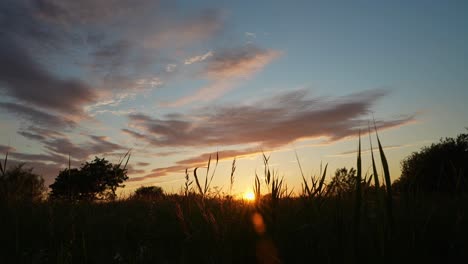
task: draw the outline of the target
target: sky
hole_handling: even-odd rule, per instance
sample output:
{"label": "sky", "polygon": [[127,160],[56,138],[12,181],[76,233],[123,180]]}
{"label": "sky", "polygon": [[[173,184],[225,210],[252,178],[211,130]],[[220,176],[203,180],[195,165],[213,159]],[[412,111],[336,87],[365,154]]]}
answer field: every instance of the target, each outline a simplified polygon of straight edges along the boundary
{"label": "sky", "polygon": [[[387,155],[393,180],[400,177],[400,162],[413,152],[442,138],[465,133],[468,122],[466,101],[468,97],[468,1],[224,1],[82,0],[2,0],[0,8],[0,154],[9,153],[9,166],[24,162],[51,184],[60,170],[68,167],[68,158],[75,167],[98,156],[115,163],[131,149],[127,183],[120,195],[128,195],[140,186],[161,185],[166,192],[179,192],[184,183],[185,169],[191,175],[194,168],[204,169],[210,156],[218,154],[219,162],[212,186],[227,194],[232,161],[236,158],[234,194],[241,194],[252,187],[255,173],[263,174],[262,152],[270,156],[270,165],[287,183],[290,190],[300,193],[302,181],[296,154],[307,177],[319,174],[321,165],[328,164],[329,178],[337,168],[355,167],[358,135],[362,131],[363,169],[368,172],[370,165],[368,126],[374,119]],[[375,134],[372,134],[373,146],[377,146]]]}

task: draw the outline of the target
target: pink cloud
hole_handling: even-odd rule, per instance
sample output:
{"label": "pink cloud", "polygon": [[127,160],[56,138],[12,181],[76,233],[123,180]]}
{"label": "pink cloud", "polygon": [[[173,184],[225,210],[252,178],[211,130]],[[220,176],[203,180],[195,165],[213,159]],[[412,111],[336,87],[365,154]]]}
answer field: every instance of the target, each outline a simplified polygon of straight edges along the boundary
{"label": "pink cloud", "polygon": [[[366,131],[372,108],[376,101],[386,95],[386,91],[374,90],[333,98],[308,98],[306,91],[299,90],[258,101],[251,105],[212,107],[185,116],[173,114],[163,119],[154,118],[143,114],[134,114],[129,116],[131,124],[138,131],[133,135],[140,140],[144,140],[150,144],[160,147],[186,147],[229,146],[251,145],[255,146],[239,150],[224,150],[219,152],[220,159],[228,159],[238,156],[259,154],[262,149],[266,151],[283,147],[288,144],[305,139],[324,138],[326,144],[345,138],[357,136],[360,130]],[[205,165],[211,153],[205,153],[194,157],[178,161],[172,166],[154,169],[151,173],[140,178],[134,178],[133,181],[168,175],[172,173],[183,173],[185,169]],[[414,122],[415,118],[410,116],[375,121],[380,131],[405,125]]]}
{"label": "pink cloud", "polygon": [[209,84],[196,90],[194,93],[183,97],[173,102],[162,103],[162,106],[171,107],[176,107],[199,101],[210,101],[220,97],[237,86],[236,81],[249,78],[262,69],[276,58],[280,56],[281,52],[274,50],[269,50],[261,49],[252,45],[248,45],[241,48],[229,49],[215,53],[208,59],[202,57],[193,59],[201,62],[202,58],[206,59],[206,64],[202,76],[210,81]]}
{"label": "pink cloud", "polygon": [[[140,130],[133,132],[147,135],[146,140],[153,145],[166,147],[197,146],[254,144],[260,144],[266,147],[278,147],[302,139],[324,137],[331,141],[335,141],[347,137],[356,135],[360,129],[367,127],[369,116],[372,107],[377,100],[385,95],[384,91],[374,90],[336,98],[307,98],[306,91],[294,91],[279,96],[258,101],[251,105],[214,107],[207,108],[197,113],[177,118],[160,119],[141,114],[129,114],[131,125]],[[378,121],[378,126],[382,129],[399,126],[414,121],[413,115],[394,119]]]}

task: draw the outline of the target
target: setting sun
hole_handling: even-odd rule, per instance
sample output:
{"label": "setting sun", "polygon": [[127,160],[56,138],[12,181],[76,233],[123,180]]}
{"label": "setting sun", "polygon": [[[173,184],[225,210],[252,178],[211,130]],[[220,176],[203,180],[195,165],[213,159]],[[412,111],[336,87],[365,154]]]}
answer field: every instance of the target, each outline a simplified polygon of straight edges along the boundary
{"label": "setting sun", "polygon": [[249,201],[254,201],[255,199],[255,194],[251,191],[246,191],[243,195],[243,199]]}

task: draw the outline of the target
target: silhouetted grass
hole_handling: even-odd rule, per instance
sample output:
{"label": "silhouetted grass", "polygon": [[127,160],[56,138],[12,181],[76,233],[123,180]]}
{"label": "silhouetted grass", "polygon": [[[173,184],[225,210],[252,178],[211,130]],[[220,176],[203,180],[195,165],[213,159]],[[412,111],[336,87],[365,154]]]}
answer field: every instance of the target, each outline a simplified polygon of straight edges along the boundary
{"label": "silhouetted grass", "polygon": [[[310,185],[303,174],[303,194],[299,197],[292,197],[283,180],[268,165],[269,158],[264,154],[264,182],[256,174],[253,182],[257,201],[250,202],[232,199],[230,195],[225,197],[210,195],[210,185],[215,173],[210,173],[211,157],[208,162],[204,185],[194,170],[195,187],[186,170],[186,181],[180,194],[166,195],[155,200],[127,199],[100,203],[44,201],[37,203],[0,203],[0,263],[312,263],[398,263],[405,262],[428,263],[445,263],[468,258],[468,195],[408,195],[392,194],[388,165],[378,134],[377,139],[385,178],[385,191],[379,185],[376,164],[371,154],[375,187],[369,187],[372,177],[362,179],[360,136],[357,155],[357,176],[355,188],[351,192],[333,193],[325,181],[327,165],[318,178],[312,177]],[[234,182],[235,161],[233,161],[230,181],[231,187]],[[385,200],[378,198],[385,192]],[[1,166],[3,172],[6,166],[5,162]]]}
{"label": "silhouetted grass", "polygon": [[[263,214],[266,230],[262,236],[256,232],[251,219],[257,209],[251,204],[240,201],[205,198],[205,204],[209,217],[199,207],[197,200],[202,198],[194,195],[185,204],[183,196],[173,195],[157,202],[123,201],[104,203],[79,203],[75,204],[46,202],[38,204],[20,204],[13,206],[2,206],[2,216],[0,222],[1,245],[0,252],[2,263],[215,263],[256,263],[258,243],[266,239],[273,245],[283,263],[296,263],[313,258],[314,262],[353,262],[355,239],[359,240],[360,262],[382,263],[386,260],[377,230],[381,223],[370,213],[362,216],[362,227],[356,238],[353,228],[354,203],[352,199],[333,197],[326,198],[320,210],[311,210],[301,198],[285,198],[280,200],[276,209],[276,220]],[[468,235],[467,207],[462,205],[468,202],[468,198],[427,197],[417,200],[399,201],[395,203],[395,224],[399,227],[392,235],[392,260],[414,260],[418,262],[448,261],[460,257],[467,258]],[[276,226],[273,234],[271,227]]]}

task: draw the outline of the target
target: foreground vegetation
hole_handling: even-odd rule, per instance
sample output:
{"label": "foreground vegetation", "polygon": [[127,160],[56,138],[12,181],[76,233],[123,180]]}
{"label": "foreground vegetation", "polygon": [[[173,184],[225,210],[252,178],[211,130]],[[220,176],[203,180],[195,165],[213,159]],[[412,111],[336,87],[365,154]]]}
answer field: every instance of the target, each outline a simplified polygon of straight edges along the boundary
{"label": "foreground vegetation", "polygon": [[378,211],[372,201],[366,201],[363,205],[361,227],[357,238],[359,245],[355,251],[353,201],[345,197],[328,198],[319,202],[310,202],[297,198],[281,199],[276,208],[276,217],[272,218],[271,209],[266,204],[257,209],[253,203],[223,199],[206,199],[202,204],[200,196],[169,196],[154,202],[131,200],[96,204],[85,202],[75,204],[50,202],[31,205],[2,206],[2,216],[0,220],[1,245],[0,252],[2,263],[257,263],[302,263],[306,261],[325,263],[373,262],[378,263],[389,262],[398,263],[412,260],[418,262],[447,262],[468,258],[468,210],[466,197],[399,197],[394,204],[395,228],[390,238],[383,233]]}
{"label": "foreground vegetation", "polygon": [[[255,175],[253,185],[255,200],[250,201],[236,200],[229,196],[211,195],[210,185],[219,158],[209,159],[204,176],[197,167],[191,175],[186,170],[186,182],[180,194],[165,195],[158,187],[143,187],[127,200],[115,200],[115,189],[125,177],[125,166],[121,167],[121,162],[115,166],[99,159],[85,165],[79,170],[68,168],[60,173],[60,190],[60,195],[51,195],[49,200],[40,200],[36,191],[31,191],[16,198],[15,192],[23,193],[19,186],[40,186],[41,180],[31,172],[20,168],[5,169],[6,159],[1,168],[1,192],[0,209],[2,213],[0,220],[0,258],[2,263],[302,263],[307,262],[330,263],[380,263],[423,262],[440,263],[468,259],[468,196],[465,188],[466,172],[463,157],[450,163],[456,176],[456,192],[447,192],[447,184],[438,191],[432,184],[427,190],[418,182],[423,176],[407,173],[392,188],[384,151],[377,136],[378,152],[383,168],[383,175],[378,175],[373,153],[372,158],[373,174],[362,175],[361,166],[360,141],[355,169],[338,169],[330,182],[326,183],[327,165],[317,177],[303,176],[303,188],[300,197],[293,197],[278,174],[269,167],[269,157],[264,155],[264,175]],[[403,164],[423,164],[422,159],[433,149],[446,149],[436,144],[409,157]],[[468,136],[458,142],[459,155],[467,155]],[[230,189],[235,179],[235,161],[233,161]],[[99,169],[99,182],[94,177],[93,166]],[[83,184],[81,177],[94,180]],[[72,188],[74,182],[80,182],[80,188]],[[108,197],[105,202],[95,202],[102,197]],[[438,160],[447,159],[445,155]]]}

